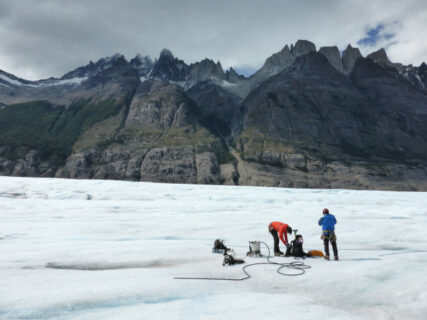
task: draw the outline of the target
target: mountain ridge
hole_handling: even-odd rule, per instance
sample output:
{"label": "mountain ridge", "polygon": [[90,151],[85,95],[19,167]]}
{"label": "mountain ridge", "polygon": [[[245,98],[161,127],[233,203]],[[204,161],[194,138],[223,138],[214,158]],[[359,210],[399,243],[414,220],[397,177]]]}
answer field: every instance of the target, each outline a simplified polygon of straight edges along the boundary
{"label": "mountain ridge", "polygon": [[0,71],[0,175],[139,180],[144,181],[278,186],[286,187],[412,190],[427,190],[427,68],[425,64],[415,67],[390,62],[385,50],[381,49],[365,57],[355,48],[348,46],[341,55],[336,46],[317,48],[308,40],[298,40],[294,45],[288,46],[269,57],[258,71],[249,77],[243,77],[232,68],[224,72],[221,63],[207,58],[188,65],[165,48],[154,62],[150,57],[138,54],[129,61],[120,53],[74,69],[61,77],[30,82]]}

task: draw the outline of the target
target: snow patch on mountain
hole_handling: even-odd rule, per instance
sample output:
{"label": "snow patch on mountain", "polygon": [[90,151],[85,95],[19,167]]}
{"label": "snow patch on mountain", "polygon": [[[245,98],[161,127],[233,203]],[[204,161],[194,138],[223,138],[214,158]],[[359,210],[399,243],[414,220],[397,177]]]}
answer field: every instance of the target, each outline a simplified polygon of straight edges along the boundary
{"label": "snow patch on mountain", "polygon": [[18,80],[15,80],[8,77],[6,75],[0,74],[0,80],[2,80],[8,82],[10,84],[12,84],[16,86],[21,86],[26,85]]}
{"label": "snow patch on mountain", "polygon": [[11,89],[13,88],[5,84],[0,82],[0,85],[6,87],[10,89]]}
{"label": "snow patch on mountain", "polygon": [[51,82],[47,83],[40,83],[39,85],[40,87],[53,86],[67,86],[80,85],[80,84],[88,79],[88,77],[82,77],[80,78],[73,78],[69,79],[55,80]]}
{"label": "snow patch on mountain", "polygon": [[[22,87],[41,88],[55,86],[72,86],[79,85],[83,82],[89,78],[87,77],[76,78],[64,79],[54,79],[40,80],[36,82],[26,83],[24,83],[18,80],[12,79],[4,75],[0,74],[0,79],[12,85]],[[12,89],[11,87],[5,84],[1,83],[0,84],[1,85]]]}

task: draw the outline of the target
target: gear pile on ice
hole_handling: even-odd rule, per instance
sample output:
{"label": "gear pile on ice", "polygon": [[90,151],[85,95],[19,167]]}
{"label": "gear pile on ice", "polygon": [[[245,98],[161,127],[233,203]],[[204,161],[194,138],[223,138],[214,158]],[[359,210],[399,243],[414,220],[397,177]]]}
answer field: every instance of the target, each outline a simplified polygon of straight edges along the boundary
{"label": "gear pile on ice", "polygon": [[258,241],[249,241],[249,251],[247,252],[247,256],[252,257],[263,257],[261,253],[260,246],[261,243]]}
{"label": "gear pile on ice", "polygon": [[224,240],[218,239],[216,239],[214,243],[214,245],[212,249],[212,253],[219,253],[224,254],[227,249],[227,248],[224,244]]}
{"label": "gear pile on ice", "polygon": [[[275,262],[270,260],[271,255],[270,253],[270,249],[265,242],[259,242],[266,246],[268,251],[268,255],[266,257],[267,262],[260,262],[248,264],[242,267],[242,271],[244,272],[245,276],[240,278],[202,277],[174,277],[174,279],[183,280],[212,280],[235,281],[242,281],[251,278],[251,275],[245,270],[251,266],[260,265],[274,265],[278,266],[276,271],[280,274],[286,276],[298,276],[304,274],[306,269],[312,268],[310,266],[306,265],[301,261],[296,261],[288,263],[283,263]],[[219,242],[215,241],[216,244],[220,245],[221,244],[225,247],[224,252],[224,257],[223,266],[227,265],[231,265],[244,263],[244,261],[240,259],[236,259],[234,256],[234,250],[226,247],[220,239]],[[290,269],[297,272],[287,273],[281,272],[285,268]],[[215,243],[214,247],[215,250]],[[221,250],[220,248],[217,249]]]}
{"label": "gear pile on ice", "polygon": [[245,262],[244,260],[240,259],[236,259],[234,256],[234,250],[228,248],[224,254],[223,266],[228,265],[241,264]]}
{"label": "gear pile on ice", "polygon": [[228,265],[240,264],[244,263],[244,260],[240,259],[236,259],[234,250],[230,248],[227,248],[224,243],[224,240],[216,239],[213,246],[212,251],[214,253],[220,253],[224,255],[223,266]]}

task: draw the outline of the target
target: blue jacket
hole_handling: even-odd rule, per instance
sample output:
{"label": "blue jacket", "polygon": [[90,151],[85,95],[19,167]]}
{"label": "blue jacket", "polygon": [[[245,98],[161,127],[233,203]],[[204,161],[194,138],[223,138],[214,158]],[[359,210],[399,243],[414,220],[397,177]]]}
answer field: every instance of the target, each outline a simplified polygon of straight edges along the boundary
{"label": "blue jacket", "polygon": [[319,220],[318,224],[322,226],[322,230],[325,230],[334,231],[334,226],[337,222],[337,221],[334,215],[330,214],[326,214]]}

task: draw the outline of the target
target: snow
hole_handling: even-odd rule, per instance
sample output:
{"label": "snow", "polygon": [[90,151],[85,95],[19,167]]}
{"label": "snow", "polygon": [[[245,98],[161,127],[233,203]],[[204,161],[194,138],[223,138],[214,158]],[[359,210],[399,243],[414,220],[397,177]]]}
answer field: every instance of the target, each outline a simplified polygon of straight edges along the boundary
{"label": "snow", "polygon": [[88,79],[88,77],[81,77],[79,78],[73,78],[69,79],[57,80],[51,83],[41,84],[41,86],[53,86],[72,85],[80,85],[80,84]]}
{"label": "snow", "polygon": [[[264,319],[281,316],[286,319],[424,319],[427,312],[427,278],[425,271],[427,260],[427,193],[332,190],[318,190],[165,184],[111,181],[46,179],[0,177],[0,319],[224,319]],[[267,229],[269,222],[276,220],[287,222],[304,236],[304,249],[322,249],[318,221],[325,206],[336,216],[338,221],[336,229],[340,261],[325,261],[319,258],[303,260],[310,267],[303,276],[289,277],[276,274],[277,266],[260,265],[247,268],[252,278],[242,281],[177,280],[173,277],[215,277],[240,278],[244,276],[240,266],[222,266],[222,256],[210,253],[214,239],[220,238],[248,263],[266,261],[259,258],[245,258],[249,241],[259,240],[273,245]],[[273,261],[284,262],[298,261],[291,258],[277,257]],[[262,253],[267,254],[266,247],[261,247]]]}
{"label": "snow", "polygon": [[11,87],[6,85],[7,84],[0,83],[0,85],[6,87],[10,89],[13,89]]}
{"label": "snow", "polygon": [[0,79],[5,81],[11,84],[19,86],[26,85],[21,82],[17,80],[12,79],[2,74],[0,74]]}
{"label": "snow", "polygon": [[220,86],[224,88],[236,87],[234,86],[238,85],[236,83],[232,83],[228,81],[224,80],[221,80],[219,83]]}
{"label": "snow", "polygon": [[424,88],[424,84],[421,79],[419,75],[417,74],[415,74],[415,77],[421,86]]}
{"label": "snow", "polygon": [[[4,75],[0,74],[0,79],[17,86],[23,86],[35,88],[41,88],[55,86],[61,86],[80,85],[83,81],[87,81],[88,77],[74,78],[70,79],[58,80],[59,79],[51,80],[42,80],[41,82],[29,84],[23,83],[17,80],[10,79],[10,78]],[[1,83],[0,84],[1,85],[8,87],[8,86]]]}

